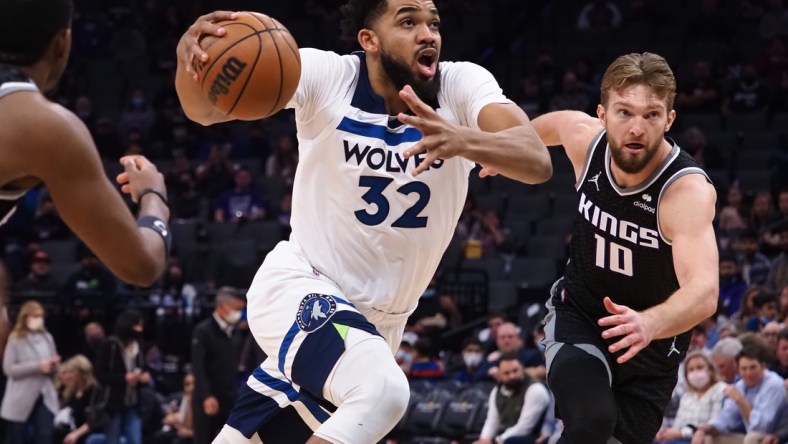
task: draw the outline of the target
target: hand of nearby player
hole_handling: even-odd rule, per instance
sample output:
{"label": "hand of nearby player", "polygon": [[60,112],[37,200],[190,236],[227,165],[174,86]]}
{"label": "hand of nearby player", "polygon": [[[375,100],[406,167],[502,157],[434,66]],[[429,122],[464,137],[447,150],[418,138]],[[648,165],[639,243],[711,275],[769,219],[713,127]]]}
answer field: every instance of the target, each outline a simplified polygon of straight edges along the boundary
{"label": "hand of nearby player", "polygon": [[204,35],[211,35],[219,37],[223,36],[227,32],[222,28],[215,25],[216,22],[227,20],[233,20],[237,18],[237,13],[230,11],[216,11],[199,17],[182,36],[176,48],[176,55],[188,74],[191,74],[195,81],[200,80],[193,66],[194,59],[204,63],[208,61],[208,55],[202,49],[200,45],[200,38]]}
{"label": "hand of nearby player", "polygon": [[120,162],[124,167],[125,171],[117,176],[116,180],[121,186],[121,192],[131,195],[132,201],[139,204],[139,196],[142,191],[149,188],[156,190],[166,195],[166,189],[163,175],[157,170],[156,166],[143,156],[139,155],[132,155],[121,157]]}
{"label": "hand of nearby player", "polygon": [[462,152],[464,143],[461,128],[448,122],[439,116],[437,112],[419,98],[410,86],[406,85],[400,92],[400,96],[414,113],[415,116],[399,113],[398,118],[401,122],[416,127],[423,135],[423,139],[404,152],[405,159],[421,154],[426,153],[426,157],[414,170],[413,175],[416,176],[427,169],[436,161],[440,159],[448,159],[458,155]]}
{"label": "hand of nearby player", "polygon": [[607,348],[611,354],[624,349],[628,349],[623,355],[617,358],[617,362],[621,364],[634,357],[638,352],[646,347],[652,341],[654,334],[654,328],[650,323],[649,319],[631,308],[613,303],[609,297],[605,297],[603,302],[606,310],[613,315],[599,319],[598,324],[603,327],[611,327],[602,333],[603,338],[607,339],[619,336],[625,337]]}

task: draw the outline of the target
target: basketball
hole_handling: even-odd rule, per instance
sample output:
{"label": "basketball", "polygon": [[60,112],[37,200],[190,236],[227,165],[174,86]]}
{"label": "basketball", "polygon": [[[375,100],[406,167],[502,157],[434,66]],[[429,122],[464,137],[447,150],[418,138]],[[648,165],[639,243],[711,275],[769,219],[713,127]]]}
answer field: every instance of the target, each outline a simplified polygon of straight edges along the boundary
{"label": "basketball", "polygon": [[223,37],[204,36],[200,42],[202,48],[210,56],[206,63],[195,63],[194,67],[198,75],[204,95],[216,109],[236,119],[245,120],[255,120],[267,117],[281,110],[294,94],[300,78],[301,64],[298,46],[289,31],[278,21],[263,14],[252,12],[240,12],[236,19],[217,22],[226,32]]}

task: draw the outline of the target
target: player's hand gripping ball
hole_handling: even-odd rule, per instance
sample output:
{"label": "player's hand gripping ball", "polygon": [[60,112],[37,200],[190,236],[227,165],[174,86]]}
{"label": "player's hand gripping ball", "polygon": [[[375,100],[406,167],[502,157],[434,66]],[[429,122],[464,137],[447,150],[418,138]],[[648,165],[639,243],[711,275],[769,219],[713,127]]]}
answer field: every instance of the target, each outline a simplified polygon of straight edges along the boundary
{"label": "player's hand gripping ball", "polygon": [[198,75],[203,94],[216,109],[234,118],[242,120],[255,120],[267,117],[281,110],[295,93],[301,75],[301,64],[298,46],[289,31],[278,21],[261,13],[251,12],[239,12],[235,20],[225,20],[215,23],[226,31],[222,37],[203,35],[199,44],[209,57],[207,63],[194,59],[193,68]]}

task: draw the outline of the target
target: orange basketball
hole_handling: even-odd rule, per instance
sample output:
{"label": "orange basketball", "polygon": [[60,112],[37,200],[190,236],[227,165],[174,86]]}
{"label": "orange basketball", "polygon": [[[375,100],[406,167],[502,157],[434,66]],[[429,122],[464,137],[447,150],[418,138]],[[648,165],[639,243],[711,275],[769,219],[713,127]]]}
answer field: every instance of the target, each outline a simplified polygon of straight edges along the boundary
{"label": "orange basketball", "polygon": [[201,39],[201,46],[209,56],[208,62],[195,64],[203,92],[209,101],[220,111],[240,120],[255,120],[267,117],[281,110],[295,93],[301,75],[301,63],[298,47],[289,31],[278,21],[263,14],[252,12],[241,12],[236,19],[218,22],[226,31],[223,37],[206,36]]}

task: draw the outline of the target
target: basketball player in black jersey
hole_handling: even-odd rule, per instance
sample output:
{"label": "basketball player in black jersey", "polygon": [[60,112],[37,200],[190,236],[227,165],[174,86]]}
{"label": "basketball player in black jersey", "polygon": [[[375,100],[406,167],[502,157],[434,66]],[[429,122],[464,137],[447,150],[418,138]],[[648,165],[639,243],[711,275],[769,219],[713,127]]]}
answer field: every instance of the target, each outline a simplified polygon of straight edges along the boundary
{"label": "basketball player in black jersey", "polygon": [[708,178],[688,154],[665,136],[677,116],[672,107],[676,89],[674,76],[664,58],[646,53],[621,56],[608,67],[602,82],[601,101],[595,117],[576,111],[557,111],[534,119],[533,126],[548,146],[563,145],[574,167],[579,195],[578,214],[564,277],[554,285],[547,309],[545,339],[549,386],[555,395],[557,416],[563,419],[565,427],[559,443],[587,444],[606,443],[643,444],[652,443],[677,380],[678,367],[687,350],[689,329],[715,312],[718,282],[718,255],[712,223],[715,211],[716,193]]}
{"label": "basketball player in black jersey", "polygon": [[107,178],[89,131],[77,116],[65,108],[47,99],[44,94],[56,86],[67,64],[71,43],[72,0],[0,0],[0,221],[5,222],[27,190],[43,183],[48,189],[63,220],[118,277],[127,282],[143,286],[150,285],[163,271],[166,261],[166,243],[170,235],[166,222],[169,217],[163,178],[153,165],[140,155],[121,159],[126,171],[117,178],[134,201],[141,204],[137,222],[119,194]]}

